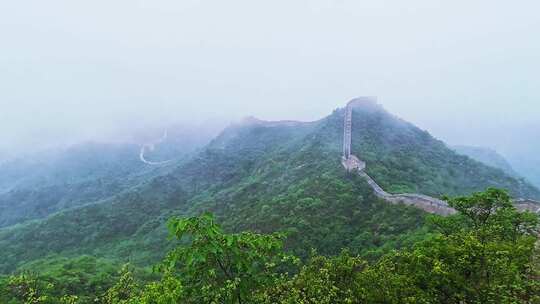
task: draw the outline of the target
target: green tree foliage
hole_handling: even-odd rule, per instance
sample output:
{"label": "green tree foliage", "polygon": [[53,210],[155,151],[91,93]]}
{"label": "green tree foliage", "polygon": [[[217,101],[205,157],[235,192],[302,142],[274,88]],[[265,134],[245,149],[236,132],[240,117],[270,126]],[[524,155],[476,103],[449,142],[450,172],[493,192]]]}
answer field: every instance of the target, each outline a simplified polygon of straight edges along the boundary
{"label": "green tree foliage", "polygon": [[394,253],[385,257],[366,272],[365,284],[371,284],[372,289],[378,292],[368,293],[367,300],[371,302],[399,302],[406,298],[412,303],[422,302],[427,303],[538,303],[540,288],[533,275],[532,259],[535,253],[535,243],[537,239],[538,219],[534,214],[517,212],[511,203],[507,192],[490,188],[486,192],[476,193],[470,196],[451,199],[449,203],[457,210],[458,214],[447,218],[435,217],[433,222],[440,232],[437,236],[417,244],[413,250]]}
{"label": "green tree foliage", "polygon": [[117,283],[104,293],[100,298],[96,298],[95,302],[103,304],[170,304],[183,303],[185,298],[183,288],[179,279],[167,272],[163,275],[161,281],[152,282],[143,287],[136,282],[129,265],[124,265],[120,272],[120,278]]}
{"label": "green tree foliage", "polygon": [[133,275],[128,265],[124,265],[120,272],[120,278],[117,283],[108,290],[103,296],[101,300],[103,304],[127,304],[133,301],[132,299],[138,296],[139,291],[139,287],[135,280]]}
{"label": "green tree foliage", "polygon": [[360,287],[357,283],[358,276],[368,266],[366,261],[356,256],[351,256],[348,251],[343,251],[340,255],[332,258],[317,255],[313,255],[306,264],[300,269],[299,273],[290,278],[284,276],[275,284],[257,294],[256,299],[256,303],[281,304],[306,303],[328,304],[335,303],[357,303],[359,298],[358,292]]}
{"label": "green tree foliage", "polygon": [[184,289],[181,282],[177,277],[172,274],[167,272],[162,277],[161,281],[157,282],[153,282],[145,286],[144,290],[142,291],[140,295],[133,300],[133,303],[138,304],[172,304],[183,303],[184,297]]}
{"label": "green tree foliage", "polygon": [[92,303],[115,304],[240,303],[282,304],[305,303],[319,304],[348,303],[540,303],[540,283],[538,279],[538,249],[534,247],[538,239],[538,219],[536,215],[518,212],[512,205],[508,194],[503,190],[490,189],[486,191],[448,200],[459,213],[446,217],[432,216],[429,222],[437,232],[416,243],[413,247],[391,252],[372,263],[346,250],[335,256],[324,256],[314,253],[302,264],[298,259],[283,252],[283,234],[225,233],[210,214],[187,218],[172,218],[169,223],[170,233],[179,243],[155,269],[161,271],[161,279],[150,282],[139,281],[134,275],[131,268],[126,266],[121,270],[117,282],[105,292],[95,296],[93,302],[75,293],[57,294],[53,282],[27,273],[0,279],[0,300],[4,303]]}
{"label": "green tree foliage", "polygon": [[137,286],[129,269],[125,267],[117,284],[108,290],[102,298],[104,304],[132,304],[213,303],[253,303],[255,291],[267,288],[273,284],[282,276],[277,270],[297,262],[296,259],[283,253],[282,234],[262,235],[247,232],[236,234],[225,234],[210,213],[201,216],[182,219],[171,219],[169,226],[171,235],[186,242],[171,251],[160,265],[155,268],[164,273],[160,281],[147,284],[143,289]]}
{"label": "green tree foliage", "polygon": [[[282,249],[247,246],[260,237],[281,231],[287,235],[282,250],[299,257],[309,265],[322,259],[308,259],[312,247],[328,259],[325,263],[340,263],[332,258],[348,247],[351,258],[365,259],[371,266],[354,273],[356,283],[368,278],[361,286],[372,284],[374,288],[349,287],[356,300],[383,302],[390,298],[413,302],[419,299],[432,299],[442,293],[428,278],[432,278],[426,269],[425,279],[417,277],[422,273],[413,262],[426,259],[451,274],[440,276],[455,286],[462,286],[476,276],[479,286],[505,286],[511,279],[495,281],[491,278],[502,274],[508,265],[518,273],[531,270],[523,264],[531,243],[527,213],[518,217],[510,207],[495,207],[486,214],[479,212],[487,208],[476,206],[481,197],[470,199],[471,208],[461,208],[461,213],[427,226],[425,213],[412,207],[388,204],[374,196],[368,184],[358,175],[345,173],[340,164],[343,117],[338,109],[330,116],[314,123],[246,123],[229,128],[193,158],[160,170],[140,171],[112,160],[115,166],[109,166],[94,157],[95,162],[66,175],[76,181],[76,185],[54,182],[55,187],[39,189],[28,186],[25,194],[11,191],[15,185],[9,182],[0,198],[0,214],[10,216],[14,204],[32,202],[15,222],[27,221],[21,224],[0,229],[0,274],[11,274],[30,269],[39,272],[38,279],[53,284],[55,300],[66,294],[64,301],[88,303],[111,287],[118,278],[117,266],[130,261],[139,290],[134,295],[139,301],[145,293],[150,304],[161,292],[164,303],[178,301],[179,297],[190,298],[197,286],[211,286],[211,291],[230,300],[239,292],[242,300],[253,286],[266,286],[268,277],[242,277],[246,266],[256,274],[262,269],[279,278],[278,283],[301,287],[301,282],[293,281],[281,271],[266,269],[254,259],[247,266],[226,260],[223,272],[215,259],[216,253],[194,253],[195,248],[207,250],[215,248],[209,245],[224,242],[223,252],[241,261],[252,256],[232,250],[238,247],[264,255]],[[540,197],[538,190],[497,170],[456,154],[427,133],[380,110],[364,108],[354,110],[353,152],[368,163],[367,172],[388,191],[459,195],[468,194],[491,185],[506,188],[519,197]],[[197,238],[207,233],[203,230],[185,231],[183,238],[167,242],[166,220],[174,216],[189,217],[211,211],[223,228],[211,238]],[[163,279],[150,285],[137,277],[137,270],[156,264],[174,247],[176,263],[163,268]],[[454,270],[473,266],[475,273],[469,277]],[[303,270],[305,280],[317,278],[315,271]],[[108,263],[93,262],[79,256],[88,254]],[[527,295],[530,289],[523,283],[508,297],[514,297],[522,287]],[[142,166],[135,152],[131,159],[134,165]],[[340,284],[324,283],[324,287],[342,288]],[[464,255],[471,265],[457,264]],[[209,272],[197,273],[202,269],[214,269],[213,278]],[[317,280],[328,282],[334,277],[330,275]],[[423,281],[429,288],[414,288]],[[35,204],[42,198],[52,204]],[[379,285],[378,276],[389,279]],[[487,264],[494,269],[482,274]],[[380,290],[379,294],[370,294],[368,290]],[[46,211],[35,206],[51,206]],[[497,254],[486,254],[497,248]],[[531,282],[524,274],[523,282]],[[203,276],[197,282],[195,274]],[[488,283],[479,279],[489,277]],[[505,237],[492,238],[503,233]],[[228,287],[221,284],[231,281]]]}
{"label": "green tree foliage", "polygon": [[39,304],[43,304],[54,303],[53,299],[50,295],[53,290],[54,285],[49,282],[39,279],[37,275],[27,272],[29,273],[22,273],[18,275],[11,276],[10,278],[4,280],[0,286],[3,290],[0,291],[0,298],[1,302],[10,303]]}
{"label": "green tree foliage", "polygon": [[39,273],[39,279],[47,281],[54,285],[54,290],[56,295],[77,295],[80,301],[90,301],[94,299],[95,295],[103,293],[115,283],[118,278],[118,264],[106,259],[98,259],[94,257],[85,255],[73,258],[69,258],[56,256],[50,256],[28,264],[23,267],[23,271],[31,271],[35,273]]}
{"label": "green tree foliage", "polygon": [[[346,251],[337,256],[327,257],[313,254],[296,274],[290,275],[276,268],[268,269],[244,265],[263,265],[262,261],[278,257],[280,245],[264,247],[248,245],[254,239],[248,238],[246,242],[233,242],[234,236],[223,234],[210,215],[171,222],[172,231],[179,238],[189,232],[191,241],[174,250],[163,263],[166,269],[175,271],[184,288],[183,301],[187,303],[314,303],[318,304],[343,303],[540,303],[540,285],[534,269],[538,223],[537,215],[517,212],[511,203],[507,192],[489,188],[488,191],[448,200],[459,213],[445,218],[437,216],[431,218],[432,225],[437,229],[438,233],[416,244],[413,248],[390,253],[371,265],[365,260]],[[249,250],[253,254],[233,254],[232,263],[222,268],[220,260],[226,259],[238,248]],[[268,236],[256,236],[260,241],[265,240]],[[237,273],[233,277],[226,273]]]}
{"label": "green tree foliage", "polygon": [[250,303],[254,290],[267,286],[274,281],[276,274],[276,269],[291,259],[282,253],[282,234],[262,235],[246,232],[235,234],[225,234],[215,221],[212,215],[204,214],[203,216],[184,219],[173,219],[170,223],[170,232],[179,239],[188,238],[188,244],[179,246],[168,254],[161,266],[169,273],[178,273],[183,286],[186,298],[186,303]]}
{"label": "green tree foliage", "polygon": [[[55,190],[30,191],[33,187],[27,187],[32,194],[27,199],[11,191],[7,196],[0,195],[0,215],[6,215],[28,202],[42,206],[49,205],[43,200],[54,201],[47,210],[31,208],[39,213],[28,218],[46,218],[0,229],[0,273],[10,273],[48,255],[73,256],[91,253],[97,257],[115,260],[120,264],[128,262],[135,266],[152,266],[175,244],[166,242],[166,220],[172,216],[194,216],[206,211],[214,213],[226,232],[251,231],[265,234],[280,231],[289,233],[284,248],[303,258],[308,257],[311,247],[324,255],[337,255],[344,246],[372,261],[393,249],[408,247],[427,233],[422,212],[382,202],[372,194],[372,190],[360,177],[345,173],[340,163],[343,125],[342,112],[338,110],[324,119],[311,123],[247,123],[230,127],[194,157],[171,164],[162,170],[140,171],[112,156],[131,153],[130,164],[142,166],[135,153],[109,151],[104,148],[91,149],[93,161],[84,165],[79,164],[84,157],[75,157],[60,168],[79,168],[69,174],[57,174],[74,181],[87,180],[76,187],[65,183],[55,183]],[[389,192],[416,192],[438,196],[443,193],[454,195],[470,193],[491,186],[506,188],[517,197],[540,197],[540,193],[527,183],[508,176],[502,172],[455,153],[425,132],[382,111],[358,107],[353,114],[353,152],[367,162],[367,172]],[[97,195],[86,195],[87,191]]]}

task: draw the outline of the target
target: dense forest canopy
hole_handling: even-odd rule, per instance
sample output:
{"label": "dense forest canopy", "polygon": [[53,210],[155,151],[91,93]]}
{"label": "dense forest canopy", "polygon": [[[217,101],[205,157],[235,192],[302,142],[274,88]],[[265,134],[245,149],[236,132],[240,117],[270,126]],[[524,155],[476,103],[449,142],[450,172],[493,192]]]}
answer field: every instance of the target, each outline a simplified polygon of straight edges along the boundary
{"label": "dense forest canopy", "polygon": [[168,224],[170,234],[180,241],[154,269],[157,279],[134,274],[132,266],[126,265],[115,276],[106,264],[96,267],[101,262],[86,258],[60,262],[62,266],[40,274],[28,270],[0,280],[0,300],[7,303],[153,303],[157,304],[180,303],[435,303],[540,303],[539,254],[535,244],[538,240],[538,216],[527,212],[521,214],[513,207],[507,192],[492,189],[466,197],[457,197],[448,201],[459,213],[448,217],[431,216],[428,221],[434,233],[408,248],[390,252],[379,259],[371,262],[345,249],[337,255],[328,257],[312,251],[307,258],[301,259],[283,250],[283,241],[287,236],[281,233],[259,234],[250,232],[226,233],[211,214],[188,218],[171,218]]}
{"label": "dense forest canopy", "polygon": [[540,304],[540,78],[540,1],[470,1],[240,0],[0,1],[0,304],[437,304]]}
{"label": "dense forest canopy", "polygon": [[[18,183],[4,183],[0,197],[0,210],[16,211],[15,222],[4,221],[0,233],[0,271],[5,301],[9,303],[48,303],[91,303],[94,299],[106,303],[213,303],[293,303],[341,299],[345,303],[353,301],[383,303],[403,301],[433,303],[532,300],[535,278],[533,263],[535,217],[514,212],[506,193],[495,190],[455,199],[453,205],[462,214],[443,219],[434,219],[415,207],[389,204],[374,195],[371,188],[361,176],[340,167],[344,111],[339,109],[324,119],[310,123],[261,121],[252,119],[230,126],[203,148],[186,148],[185,153],[167,166],[147,167],[137,159],[137,149],[122,145],[110,150],[92,146],[71,150],[52,167],[38,166],[43,173],[18,179]],[[525,181],[456,153],[424,131],[391,115],[376,104],[357,108],[353,112],[353,153],[366,161],[368,173],[390,193],[415,192],[439,197],[467,195],[493,187],[508,189],[510,197],[540,198],[540,191]],[[494,238],[479,233],[476,205],[489,211],[485,228]],[[504,256],[478,258],[474,250],[486,255],[488,249],[504,252]],[[490,279],[465,275],[488,270]],[[215,262],[216,251],[231,260]],[[83,160],[79,171],[69,164]],[[48,202],[49,209],[40,209],[40,202]],[[489,294],[480,293],[487,283]],[[385,290],[376,295],[372,290]]]}

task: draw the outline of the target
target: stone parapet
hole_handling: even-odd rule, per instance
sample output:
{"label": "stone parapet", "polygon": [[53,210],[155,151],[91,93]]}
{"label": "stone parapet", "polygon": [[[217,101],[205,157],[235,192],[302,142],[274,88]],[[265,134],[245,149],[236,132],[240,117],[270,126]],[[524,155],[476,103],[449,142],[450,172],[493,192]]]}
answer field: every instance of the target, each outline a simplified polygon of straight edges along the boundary
{"label": "stone parapet", "polygon": [[[450,207],[445,201],[425,195],[412,193],[394,194],[388,193],[381,187],[364,171],[366,164],[357,157],[351,153],[352,123],[352,108],[361,106],[377,108],[378,106],[376,97],[360,97],[349,102],[345,110],[343,148],[342,164],[347,171],[351,172],[355,171],[366,180],[373,190],[376,196],[389,202],[395,204],[399,203],[416,207],[430,213],[446,216],[456,213],[456,210]],[[521,211],[529,211],[535,213],[540,214],[540,202],[535,201],[528,199],[518,199],[513,201],[517,209]]]}

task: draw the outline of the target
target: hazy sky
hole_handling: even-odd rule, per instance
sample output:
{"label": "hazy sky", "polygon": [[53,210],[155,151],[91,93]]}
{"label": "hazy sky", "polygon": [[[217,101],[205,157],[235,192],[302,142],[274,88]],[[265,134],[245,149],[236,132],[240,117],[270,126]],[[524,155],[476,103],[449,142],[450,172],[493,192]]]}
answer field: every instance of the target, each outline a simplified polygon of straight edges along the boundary
{"label": "hazy sky", "polygon": [[314,120],[326,115],[355,96],[375,94],[387,109],[452,143],[488,145],[503,150],[512,142],[523,144],[525,150],[538,148],[523,139],[525,135],[540,138],[540,1],[427,0],[391,1],[334,0],[218,0],[214,1],[202,0],[3,0],[0,6],[0,149],[34,146],[85,137],[97,137],[131,128],[176,121],[204,121],[208,119],[236,119],[250,114],[264,119],[289,119]]}

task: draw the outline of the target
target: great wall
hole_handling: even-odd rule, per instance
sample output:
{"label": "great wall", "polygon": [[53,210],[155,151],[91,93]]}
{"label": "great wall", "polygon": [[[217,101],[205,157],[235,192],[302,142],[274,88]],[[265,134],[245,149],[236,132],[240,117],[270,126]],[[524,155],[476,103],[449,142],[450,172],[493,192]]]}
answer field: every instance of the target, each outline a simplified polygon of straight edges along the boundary
{"label": "great wall", "polygon": [[166,140],[168,136],[168,134],[167,130],[165,130],[163,136],[157,140],[155,141],[144,144],[142,146],[139,153],[139,159],[144,163],[148,165],[163,165],[172,162],[172,160],[161,161],[155,162],[157,161],[150,161],[146,159],[145,154],[148,150],[153,152],[156,146],[156,145],[160,144]]}
{"label": "great wall", "polygon": [[[427,212],[445,216],[457,212],[448,205],[445,201],[425,195],[412,193],[395,194],[391,194],[385,191],[381,186],[376,183],[374,179],[365,172],[366,164],[358,157],[352,154],[351,150],[352,138],[352,121],[353,109],[368,104],[378,103],[376,97],[361,97],[352,100],[346,105],[344,116],[343,150],[342,163],[346,170],[350,172],[356,172],[367,181],[373,190],[376,196],[384,200],[393,204],[402,204],[414,206]],[[540,202],[528,199],[517,199],[513,201],[518,210],[525,211],[525,210],[540,214]]]}

